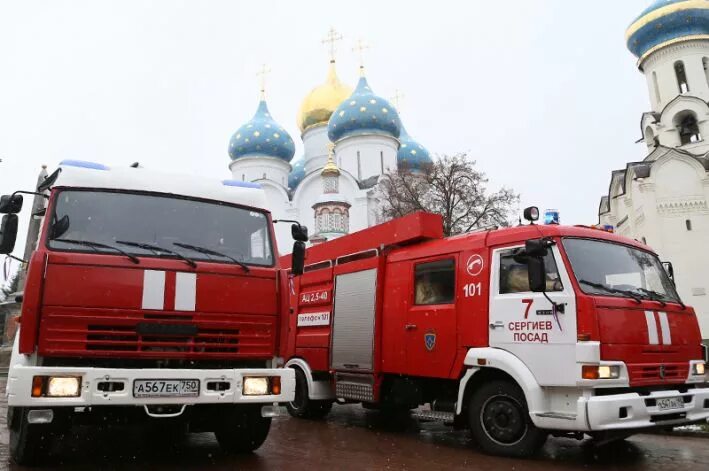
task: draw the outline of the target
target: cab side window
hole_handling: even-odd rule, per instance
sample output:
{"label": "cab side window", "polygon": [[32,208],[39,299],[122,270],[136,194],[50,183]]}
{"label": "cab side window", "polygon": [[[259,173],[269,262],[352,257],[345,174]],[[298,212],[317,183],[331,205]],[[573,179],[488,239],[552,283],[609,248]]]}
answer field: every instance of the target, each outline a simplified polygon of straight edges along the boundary
{"label": "cab side window", "polygon": [[[500,252],[500,275],[499,284],[500,294],[530,292],[528,277],[527,257],[520,254],[520,249],[512,249]],[[564,290],[560,279],[554,257],[550,250],[544,259],[546,274],[546,291],[551,292]]]}
{"label": "cab side window", "polygon": [[418,264],[415,267],[415,305],[450,304],[454,302],[455,282],[455,261],[450,259]]}

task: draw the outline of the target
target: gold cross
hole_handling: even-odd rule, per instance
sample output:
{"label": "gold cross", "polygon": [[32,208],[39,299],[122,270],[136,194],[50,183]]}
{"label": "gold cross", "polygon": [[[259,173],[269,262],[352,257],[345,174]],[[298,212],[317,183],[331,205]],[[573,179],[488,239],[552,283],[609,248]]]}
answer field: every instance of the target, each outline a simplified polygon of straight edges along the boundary
{"label": "gold cross", "polygon": [[330,58],[333,63],[335,60],[335,55],[336,51],[335,44],[338,41],[343,39],[343,36],[334,29],[334,27],[331,27],[325,39],[321,40],[322,44],[329,44],[329,48]]}
{"label": "gold cross", "polygon": [[357,53],[359,57],[360,69],[364,69],[364,51],[370,49],[371,47],[365,43],[362,39],[356,41],[355,45],[352,50]]}
{"label": "gold cross", "polygon": [[266,79],[267,74],[271,72],[271,71],[270,67],[269,69],[266,64],[262,64],[261,69],[255,74],[259,77],[260,81],[261,93],[261,97],[263,98],[265,97],[265,93]]}
{"label": "gold cross", "polygon": [[395,108],[399,111],[400,103],[401,105],[402,99],[406,96],[398,89],[396,89],[394,94],[391,99],[391,101]]}

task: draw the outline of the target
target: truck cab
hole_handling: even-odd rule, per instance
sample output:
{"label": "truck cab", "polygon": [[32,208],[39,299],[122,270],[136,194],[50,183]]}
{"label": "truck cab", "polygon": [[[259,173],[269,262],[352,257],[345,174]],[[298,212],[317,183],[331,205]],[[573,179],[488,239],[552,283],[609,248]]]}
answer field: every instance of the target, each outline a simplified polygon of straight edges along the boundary
{"label": "truck cab", "polygon": [[[48,200],[38,244],[28,264],[20,324],[12,355],[7,386],[11,455],[19,464],[35,461],[47,453],[52,437],[77,422],[98,422],[113,414],[139,422],[167,418],[183,421],[193,431],[214,431],[221,446],[228,452],[249,451],[259,447],[267,437],[275,404],[293,399],[294,371],[277,367],[281,279],[270,212],[266,210],[265,194],[257,185],[229,180],[217,181],[158,173],[142,168],[115,168],[82,161],[64,161],[37,192]],[[1,245],[6,253],[12,251],[11,231],[4,230]],[[17,202],[17,194],[3,200]]]}
{"label": "truck cab", "polygon": [[358,402],[387,411],[413,411],[417,417],[469,427],[483,449],[496,455],[525,456],[536,452],[549,434],[579,437],[586,435],[605,440],[625,437],[640,430],[703,421],[709,418],[709,392],[704,371],[706,359],[694,310],[683,304],[656,254],[639,242],[591,228],[533,224],[485,230],[444,238],[439,215],[417,213],[307,249],[305,273],[296,280],[290,316],[291,336],[285,344],[287,365],[296,369],[297,395],[288,408],[294,416],[322,415],[328,401]]}

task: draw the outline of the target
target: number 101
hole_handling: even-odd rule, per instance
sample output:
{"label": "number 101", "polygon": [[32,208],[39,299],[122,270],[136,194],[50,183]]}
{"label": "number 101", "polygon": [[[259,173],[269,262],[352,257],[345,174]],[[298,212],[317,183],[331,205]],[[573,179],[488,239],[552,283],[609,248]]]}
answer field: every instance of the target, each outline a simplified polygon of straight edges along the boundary
{"label": "number 101", "polygon": [[481,282],[475,282],[477,283],[473,283],[465,284],[463,288],[465,297],[472,297],[477,296],[481,294]]}

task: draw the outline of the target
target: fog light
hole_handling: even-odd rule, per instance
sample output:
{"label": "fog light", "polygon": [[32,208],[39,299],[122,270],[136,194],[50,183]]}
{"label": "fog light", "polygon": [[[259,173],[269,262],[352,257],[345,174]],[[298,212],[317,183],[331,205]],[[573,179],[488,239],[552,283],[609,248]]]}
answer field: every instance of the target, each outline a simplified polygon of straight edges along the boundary
{"label": "fog light", "polygon": [[269,392],[269,381],[267,377],[245,377],[243,384],[243,394],[248,396],[249,395],[267,395]]}
{"label": "fog light", "polygon": [[46,396],[51,397],[78,397],[80,393],[81,378],[77,377],[50,377],[48,383]]}
{"label": "fog light", "polygon": [[704,376],[705,374],[705,363],[701,362],[703,363],[696,363],[693,365],[693,369],[692,374],[695,375],[700,376]]}

